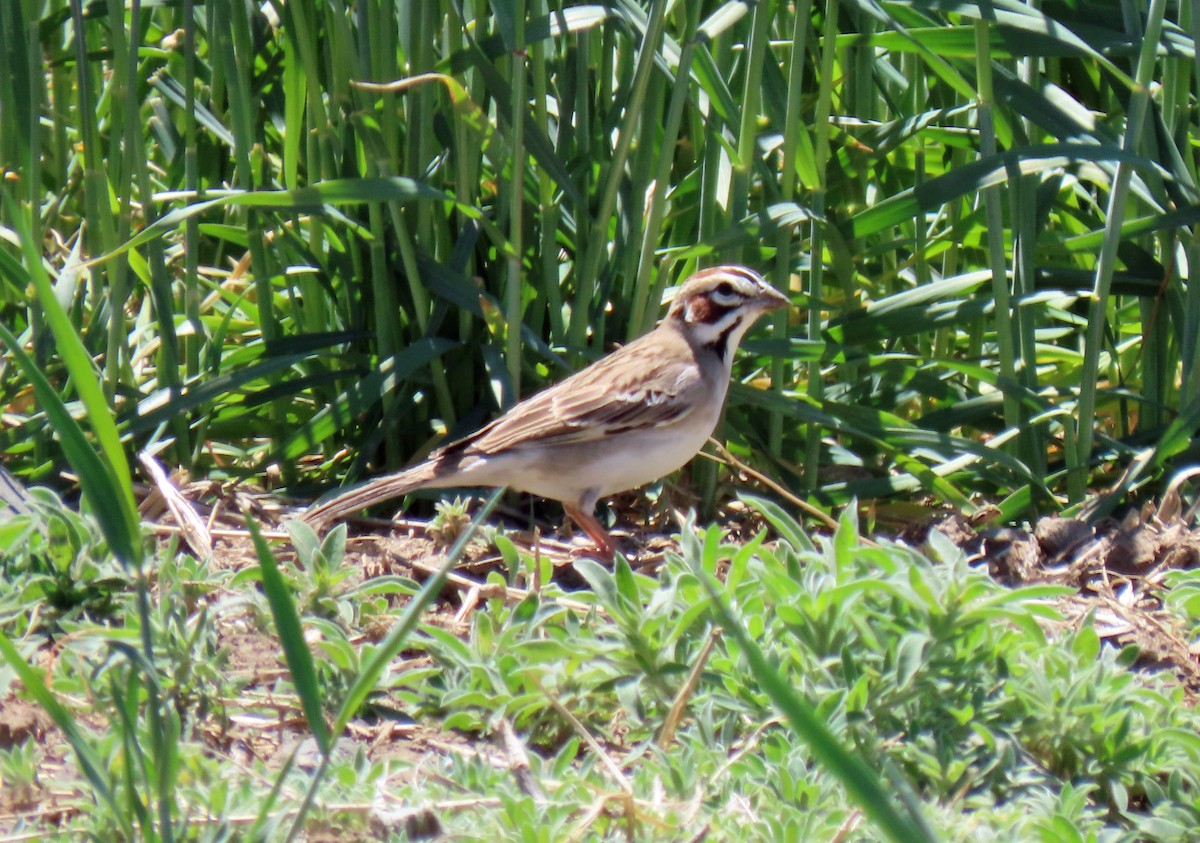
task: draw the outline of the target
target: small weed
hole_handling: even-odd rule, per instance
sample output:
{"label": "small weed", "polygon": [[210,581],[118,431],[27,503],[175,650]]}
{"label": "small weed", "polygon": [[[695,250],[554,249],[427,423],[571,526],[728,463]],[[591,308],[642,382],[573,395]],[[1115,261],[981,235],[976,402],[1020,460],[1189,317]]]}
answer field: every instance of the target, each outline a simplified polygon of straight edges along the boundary
{"label": "small weed", "polygon": [[438,501],[435,505],[436,514],[427,527],[427,535],[432,539],[439,550],[446,551],[460,537],[472,520],[468,510],[471,499],[455,497],[453,501]]}
{"label": "small weed", "polygon": [[0,750],[0,788],[5,794],[5,803],[10,811],[32,801],[40,785],[39,770],[43,754],[34,740],[25,740],[20,743]]}
{"label": "small weed", "polygon": [[349,626],[355,622],[357,613],[352,601],[346,600],[344,583],[352,571],[342,565],[346,548],[346,526],[340,523],[321,540],[306,522],[290,519],[285,525],[291,537],[296,553],[297,565],[289,579],[302,612],[335,619]]}

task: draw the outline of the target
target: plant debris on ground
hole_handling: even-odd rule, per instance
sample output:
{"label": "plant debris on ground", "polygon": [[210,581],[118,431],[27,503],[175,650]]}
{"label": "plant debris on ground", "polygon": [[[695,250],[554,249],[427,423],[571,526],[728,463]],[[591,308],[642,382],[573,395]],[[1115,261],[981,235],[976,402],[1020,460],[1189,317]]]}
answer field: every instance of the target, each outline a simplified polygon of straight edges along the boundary
{"label": "plant debris on ground", "polygon": [[[1166,511],[1133,513],[1095,528],[1067,519],[1045,519],[1029,531],[980,527],[953,516],[935,516],[899,537],[925,553],[859,539],[844,518],[837,535],[808,536],[775,506],[749,498],[732,508],[722,533],[628,536],[641,551],[613,571],[572,555],[551,533],[493,532],[475,541],[422,619],[420,631],[334,745],[331,777],[306,828],[308,840],[510,836],[537,816],[560,835],[633,833],[638,839],[876,839],[869,824],[767,703],[728,635],[720,635],[687,559],[716,572],[747,628],[856,752],[897,770],[942,838],[970,840],[1018,828],[1021,839],[1044,838],[1061,825],[1133,839],[1184,839],[1197,822],[1200,741],[1179,738],[1197,725],[1194,591],[1200,581],[1185,563],[1191,534]],[[436,570],[445,547],[426,521],[358,519],[333,559],[290,547],[294,535],[281,528],[294,508],[248,490],[214,498],[204,483],[184,490],[214,544],[206,566],[181,549],[178,510],[151,508],[165,568],[156,573],[155,601],[179,626],[162,644],[180,729],[178,749],[192,771],[178,793],[210,807],[185,836],[198,840],[255,824],[254,794],[278,775],[293,793],[321,762],[258,586],[258,558],[238,511],[253,511],[272,541],[303,615],[323,695],[338,698],[420,583]],[[105,827],[63,734],[11,684],[0,697],[0,772],[6,783],[0,828],[6,834]],[[40,663],[118,771],[123,751],[106,743],[105,671],[116,671],[105,643],[121,630],[120,614],[85,598],[72,611],[35,623]],[[109,583],[116,606],[128,585]]]}

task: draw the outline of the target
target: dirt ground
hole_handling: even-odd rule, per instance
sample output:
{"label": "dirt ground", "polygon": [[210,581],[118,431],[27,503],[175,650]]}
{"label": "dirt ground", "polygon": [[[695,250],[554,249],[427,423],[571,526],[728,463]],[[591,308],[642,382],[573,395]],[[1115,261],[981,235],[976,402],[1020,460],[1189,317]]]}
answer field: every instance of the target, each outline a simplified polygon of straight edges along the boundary
{"label": "dirt ground", "polygon": [[[920,548],[934,528],[942,532],[998,581],[1009,584],[1050,583],[1070,586],[1075,592],[1059,605],[1069,624],[1082,624],[1089,615],[1101,638],[1117,646],[1136,644],[1142,669],[1173,674],[1194,704],[1200,691],[1200,647],[1189,642],[1180,623],[1162,606],[1163,580],[1169,570],[1194,568],[1200,561],[1200,533],[1190,527],[1192,515],[1170,502],[1093,524],[1058,516],[1041,519],[1031,529],[982,527],[955,513],[934,513],[911,523],[894,538]],[[227,701],[223,715],[210,714],[200,731],[210,750],[246,771],[259,761],[277,767],[306,739],[303,715],[291,702],[272,698],[270,690],[286,669],[277,640],[234,616],[217,622],[220,645],[229,658],[225,669],[239,678],[240,699]],[[58,784],[79,778],[74,758],[60,732],[37,705],[12,693],[0,698],[0,750],[33,743],[41,760],[36,783],[0,789],[0,832],[8,840],[28,839],[20,831],[59,825],[76,811],[87,810],[76,791]],[[163,540],[181,533],[184,544],[210,543],[214,565],[235,569],[258,564],[241,513],[253,512],[270,537],[287,538],[278,525],[297,508],[269,495],[242,491],[214,495],[210,484],[196,484],[171,501],[157,491],[146,494],[142,515],[157,526]],[[440,562],[440,549],[452,539],[420,519],[359,519],[352,522],[345,560],[354,582],[384,575],[401,575],[421,582]],[[419,758],[430,752],[493,756],[496,747],[385,714],[352,724],[341,749],[364,748],[372,758]],[[478,542],[448,582],[427,620],[460,635],[468,632],[471,612],[489,595],[485,576],[502,564],[496,552]],[[636,506],[618,511],[629,528],[614,533],[636,568],[652,574],[673,544],[667,517],[650,517]],[[583,541],[559,538],[559,530],[551,526],[535,533],[517,530],[505,534],[518,545],[539,550],[554,562],[555,578],[567,589],[583,584],[573,571],[571,551]],[[721,514],[731,540],[746,539],[763,525],[760,516],[736,502]],[[363,805],[363,828],[353,832],[341,826],[310,830],[309,840],[354,839],[380,818]],[[436,815],[393,818],[415,838],[436,831]],[[363,640],[379,639],[387,631],[367,624],[359,631]],[[276,550],[282,566],[295,562],[290,549]],[[409,654],[406,666],[421,667],[426,662],[422,654]],[[300,765],[315,763],[315,748],[307,757],[301,746]],[[501,513],[501,520],[518,524],[522,517]],[[41,654],[44,668],[55,656],[49,650]],[[513,596],[538,583],[518,583]]]}
{"label": "dirt ground", "polygon": [[1200,532],[1188,525],[1194,520],[1169,504],[1129,511],[1120,518],[1105,518],[1092,525],[1081,519],[1053,516],[1042,518],[1031,529],[1003,527],[978,529],[962,516],[951,514],[937,516],[899,535],[900,540],[919,545],[933,528],[941,531],[998,581],[1013,585],[1045,583],[1069,586],[1076,591],[1058,607],[1071,625],[1082,624],[1089,615],[1101,639],[1116,646],[1136,645],[1140,654],[1136,665],[1148,671],[1170,671],[1186,689],[1190,703],[1195,704],[1200,693],[1200,642],[1190,642],[1180,621],[1163,606],[1164,580],[1169,571],[1194,569],[1200,561]]}
{"label": "dirt ground", "polygon": [[[1045,583],[1069,586],[1076,591],[1058,607],[1071,624],[1081,624],[1089,615],[1102,639],[1116,646],[1135,644],[1140,652],[1139,665],[1147,670],[1172,672],[1194,701],[1200,692],[1200,642],[1190,642],[1180,622],[1163,606],[1164,578],[1169,571],[1195,568],[1200,562],[1200,533],[1194,511],[1185,511],[1177,492],[1169,489],[1159,502],[1091,523],[1082,518],[1044,517],[1028,528],[996,527],[984,523],[990,512],[985,507],[972,520],[956,513],[916,508],[916,515],[897,520],[890,537],[920,549],[933,529],[940,531],[999,582],[1012,585]],[[348,562],[359,568],[363,577],[395,572],[421,581],[436,563],[437,550],[454,539],[430,530],[429,520],[398,518],[394,520],[363,518],[351,522]],[[668,550],[676,550],[677,522],[666,509],[649,507],[637,492],[617,496],[609,505],[618,515],[614,535],[635,569],[653,575]],[[487,573],[500,567],[499,556],[476,546],[447,585],[436,621],[465,631],[471,606]],[[573,571],[571,551],[587,544],[583,536],[562,537],[571,524],[560,522],[537,531],[510,529],[506,534],[516,545],[544,554],[554,562],[555,579],[567,589],[584,585]],[[724,505],[717,517],[731,542],[747,540],[765,525],[762,517],[737,500]],[[297,511],[297,507],[264,494],[243,492],[240,500],[226,500],[227,512],[254,511],[266,522],[277,524]],[[254,563],[253,550],[240,538],[241,515],[228,519],[237,549],[229,555],[241,564]],[[158,515],[169,530],[172,510],[148,497],[146,516]],[[528,510],[500,512],[499,519],[508,525],[530,523]],[[194,501],[213,487],[190,488],[186,497]],[[889,534],[885,519],[880,519],[880,533]]]}

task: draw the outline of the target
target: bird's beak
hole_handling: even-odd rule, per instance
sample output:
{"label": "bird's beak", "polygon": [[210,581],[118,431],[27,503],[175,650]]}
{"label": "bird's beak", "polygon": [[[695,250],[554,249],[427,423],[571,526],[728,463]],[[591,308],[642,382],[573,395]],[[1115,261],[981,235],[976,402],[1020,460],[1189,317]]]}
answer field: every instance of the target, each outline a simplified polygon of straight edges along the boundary
{"label": "bird's beak", "polygon": [[768,284],[763,284],[760,289],[760,294],[756,303],[758,308],[765,312],[773,311],[781,308],[790,306],[791,302],[787,296]]}

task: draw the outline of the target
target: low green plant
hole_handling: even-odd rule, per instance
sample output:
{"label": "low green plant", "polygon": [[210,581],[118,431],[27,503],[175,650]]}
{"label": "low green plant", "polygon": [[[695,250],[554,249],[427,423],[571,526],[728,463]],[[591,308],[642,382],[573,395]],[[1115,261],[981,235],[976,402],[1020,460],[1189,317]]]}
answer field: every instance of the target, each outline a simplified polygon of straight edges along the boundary
{"label": "low green plant", "polygon": [[435,503],[435,515],[426,528],[427,535],[432,539],[438,549],[443,550],[451,546],[471,522],[471,517],[468,510],[472,498],[461,498],[457,496],[451,501],[442,500]]}
{"label": "low green plant", "polygon": [[351,570],[343,565],[346,548],[347,529],[345,524],[338,524],[322,540],[311,526],[297,518],[284,522],[296,552],[296,567],[290,572],[289,581],[302,612],[338,619],[348,624],[354,620],[354,608],[350,601],[342,599]]}
{"label": "low green plant", "polygon": [[1177,618],[1189,640],[1194,641],[1200,637],[1200,569],[1193,568],[1168,571],[1164,577],[1163,604]]}
{"label": "low green plant", "polygon": [[34,740],[27,737],[26,739],[0,750],[0,787],[6,795],[6,804],[10,809],[32,800],[36,790],[42,786],[39,777],[39,769],[44,754]]}
{"label": "low green plant", "polygon": [[[435,657],[435,666],[397,675],[391,692],[413,711],[446,727],[486,736],[506,718],[534,748],[534,776],[556,781],[561,789],[539,810],[550,819],[568,811],[573,788],[586,781],[610,794],[618,789],[550,699],[557,700],[617,757],[636,794],[662,792],[656,827],[635,811],[638,839],[676,839],[703,817],[712,834],[750,840],[819,839],[834,836],[862,810],[810,744],[807,732],[780,716],[762,665],[792,690],[859,772],[867,771],[925,833],[951,840],[1050,839],[1066,823],[1075,823],[1084,839],[1187,839],[1179,830],[1200,821],[1196,785],[1200,720],[1168,677],[1146,676],[1130,666],[1131,653],[1103,647],[1089,626],[1071,632],[1056,608],[1062,586],[1000,586],[937,533],[925,553],[898,544],[861,542],[851,516],[831,538],[810,538],[793,518],[768,501],[747,499],[770,524],[776,540],[762,533],[743,545],[725,541],[716,529],[683,531],[683,554],[669,557],[656,577],[638,575],[619,559],[614,569],[578,564],[591,589],[570,596],[595,605],[590,614],[563,607],[552,590],[511,605],[495,598],[479,609],[465,638],[432,626],[414,643]],[[499,777],[460,757],[440,770],[474,793],[502,794],[503,811],[472,820],[486,834],[514,833],[529,808]],[[657,744],[667,714],[709,642],[713,644],[670,747]],[[903,838],[915,832],[873,824],[859,829],[864,839]],[[594,833],[616,833],[627,820],[615,815],[595,822]],[[716,595],[708,594],[702,580],[720,574]],[[699,815],[681,809],[703,793]],[[717,599],[729,604],[729,618],[715,612]],[[731,631],[731,618],[747,633],[745,642]],[[761,664],[750,658],[750,645],[761,652]]]}
{"label": "low green plant", "polygon": [[[438,576],[421,585],[392,577],[334,583],[329,598],[375,600],[370,622],[390,624],[382,638],[357,635],[365,615],[329,614],[288,579],[339,563],[336,542],[310,544],[296,569],[279,568],[263,544],[256,577],[210,573],[187,555],[156,559],[149,625],[124,608],[135,600],[128,587],[113,618],[64,620],[65,641],[46,675],[33,669],[36,635],[16,645],[0,637],[4,660],[78,753],[81,800],[97,800],[68,827],[99,838],[219,840],[233,833],[279,840],[324,828],[364,834],[365,820],[343,805],[471,804],[470,809],[437,813],[444,834],[477,840],[623,836],[666,841],[697,835],[739,840],[856,839],[1184,841],[1200,820],[1200,719],[1171,677],[1146,674],[1134,666],[1135,652],[1105,646],[1089,625],[1065,625],[1057,610],[1061,587],[1001,587],[936,533],[925,550],[862,540],[850,513],[832,537],[809,536],[792,516],[767,500],[746,499],[768,527],[744,542],[689,523],[655,575],[577,562],[589,587],[568,594],[549,580],[514,603],[492,587],[462,633],[428,616],[427,608],[446,583]],[[248,774],[228,782],[227,759],[195,727],[241,704],[223,680],[209,620],[217,594],[226,620],[239,602],[263,601],[278,631],[290,673],[270,679],[273,699],[299,706],[312,727],[286,763],[243,760]],[[399,726],[418,730],[420,754],[376,757],[354,736],[385,714]],[[495,756],[510,749],[495,737],[510,727],[526,750],[531,792]],[[28,745],[0,760],[5,781],[28,782],[37,749]],[[884,793],[893,815],[867,813],[860,799],[873,787]],[[497,545],[527,573],[536,563],[501,536]],[[170,834],[159,834],[157,800],[165,795],[173,807]],[[154,670],[146,668],[139,643],[152,639]],[[486,586],[508,586],[504,574],[492,572]],[[145,711],[162,705],[157,732]]]}
{"label": "low green plant", "polygon": [[618,666],[620,642],[601,634],[550,599],[543,600],[531,596],[512,606],[501,599],[488,600],[487,610],[475,614],[470,632],[465,638],[428,623],[413,644],[433,655],[441,668],[434,678],[419,674],[398,676],[397,682],[423,710],[445,719],[445,727],[480,733],[490,731],[501,718],[507,718],[539,746],[554,747],[570,736],[546,695],[554,694],[571,707],[580,719],[595,726],[607,723],[611,714],[605,696],[623,676]]}
{"label": "low green plant", "polygon": [[[210,569],[201,568],[192,556],[163,554],[158,557],[156,595],[150,619],[152,626],[150,637],[155,644],[155,656],[159,671],[158,683],[164,703],[174,708],[187,735],[191,736],[212,717],[219,723],[225,722],[225,700],[235,692],[236,686],[228,674],[229,653],[221,644],[209,603],[198,595],[213,591],[230,578],[225,574],[214,575]],[[139,616],[131,616],[125,629],[136,630],[141,621]]]}
{"label": "low green plant", "polygon": [[6,624],[27,631],[18,621],[33,622],[36,629],[55,631],[62,623],[86,618],[102,620],[110,617],[115,609],[117,597],[127,591],[129,584],[127,573],[111,556],[100,528],[92,518],[65,504],[54,491],[35,486],[29,492],[29,512],[10,516],[0,522],[0,629]]}

